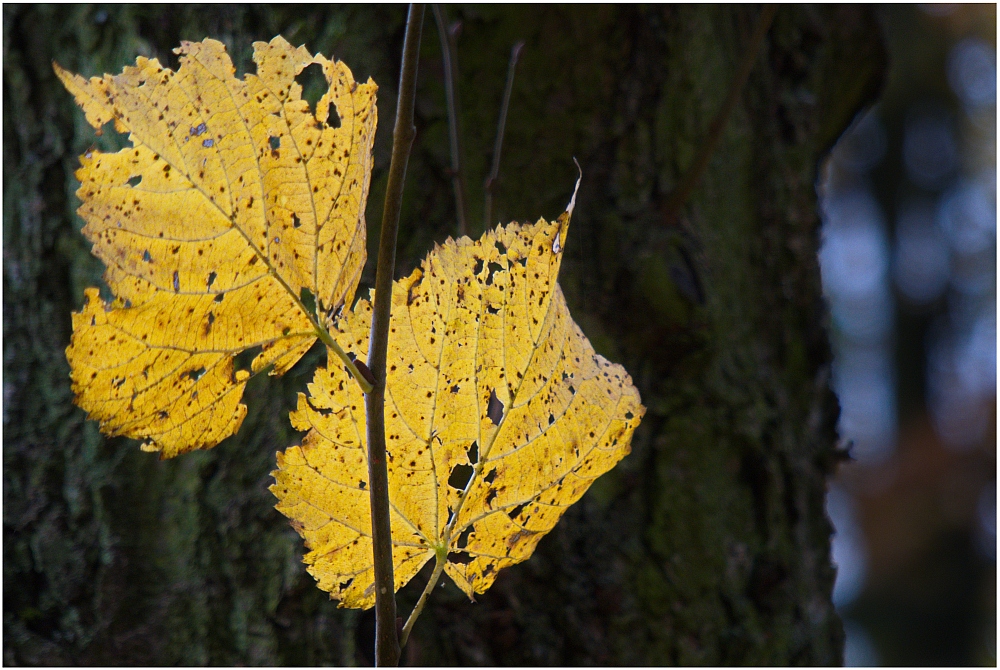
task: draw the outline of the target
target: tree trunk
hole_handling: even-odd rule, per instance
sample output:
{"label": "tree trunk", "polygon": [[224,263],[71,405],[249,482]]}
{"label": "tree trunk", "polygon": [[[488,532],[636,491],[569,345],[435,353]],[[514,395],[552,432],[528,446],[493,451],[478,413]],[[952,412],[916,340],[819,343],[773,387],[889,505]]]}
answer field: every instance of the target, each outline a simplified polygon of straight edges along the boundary
{"label": "tree trunk", "polygon": [[[446,6],[447,21],[461,20],[457,65],[471,232],[481,233],[483,196],[510,49],[520,39],[526,43],[516,72],[492,222],[556,217],[570,198],[578,160],[584,173],[560,279],[572,312],[599,352],[629,369],[648,408],[629,457],[595,483],[526,562],[503,571],[492,590],[471,604],[451,583],[437,590],[403,654],[413,664],[838,664],[844,637],[830,598],[834,576],[823,497],[837,459],[836,400],[829,387],[829,350],[816,254],[819,240],[815,190],[819,162],[853,116],[877,91],[885,64],[879,33],[868,8],[781,5],[700,183],[676,217],[664,207],[699,153],[750,44],[759,6]],[[286,416],[322,354],[314,351],[284,378],[254,380],[245,394],[250,411],[239,434],[213,449],[161,462],[126,439],[106,439],[73,403],[64,351],[85,286],[99,285],[102,268],[79,231],[73,172],[87,146],[122,146],[112,132],[98,139],[52,73],[51,61],[88,76],[117,71],[143,53],[176,67],[175,45],[209,36],[226,42],[240,73],[252,68],[251,43],[278,35],[348,63],[359,80],[371,76],[379,83],[381,115],[368,215],[372,259],[388,163],[405,11],[404,6],[4,6],[4,663],[9,664],[241,664],[294,665],[371,663],[373,614],[338,609],[303,570],[301,542],[268,493],[275,452],[299,440]],[[434,22],[427,20],[420,67],[417,129],[401,220],[398,275],[408,274],[435,242],[455,233],[442,59]],[[400,614],[406,615],[427,579],[424,572],[398,594]],[[362,289],[374,283],[370,260]]]}

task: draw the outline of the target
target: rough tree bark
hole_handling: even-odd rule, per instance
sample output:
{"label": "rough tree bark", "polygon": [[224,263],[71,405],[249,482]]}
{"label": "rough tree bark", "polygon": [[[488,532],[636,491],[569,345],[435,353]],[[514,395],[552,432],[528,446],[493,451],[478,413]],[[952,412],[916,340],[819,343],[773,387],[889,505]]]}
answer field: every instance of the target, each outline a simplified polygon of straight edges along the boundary
{"label": "rough tree bark", "polygon": [[[457,59],[470,213],[479,212],[510,46],[525,41],[514,87],[494,212],[503,221],[557,216],[570,196],[579,159],[584,174],[561,279],[572,312],[600,352],[630,369],[649,410],[627,458],[572,508],[529,561],[503,572],[492,590],[472,605],[451,584],[438,590],[414,631],[403,662],[427,664],[837,664],[842,656],[843,632],[831,604],[830,525],[823,510],[826,483],[839,457],[816,251],[819,242],[815,186],[820,160],[857,111],[875,96],[885,64],[878,28],[866,8],[781,6],[704,178],[675,222],[664,219],[664,204],[694,158],[739,66],[760,8],[751,6],[447,7],[448,20],[462,20]],[[251,42],[278,34],[348,63],[359,79],[371,75],[379,82],[382,111],[368,220],[377,223],[387,169],[405,6],[3,6],[4,36],[4,663],[9,664],[362,664],[371,660],[372,615],[336,609],[302,568],[302,545],[267,492],[275,451],[299,439],[286,422],[295,391],[304,387],[318,351],[281,380],[257,380],[247,390],[250,411],[240,434],[214,449],[161,462],[126,439],[107,440],[72,402],[64,350],[85,286],[98,284],[102,268],[79,233],[73,173],[78,155],[93,143],[112,148],[115,137],[96,138],[52,74],[51,60],[87,76],[116,71],[142,53],[176,66],[171,49],[182,40],[225,40],[241,72],[250,66]],[[403,208],[397,276],[408,273],[430,246],[455,231],[440,41],[429,33],[423,44],[415,142]],[[422,574],[399,594],[399,610],[408,613],[427,577]]]}

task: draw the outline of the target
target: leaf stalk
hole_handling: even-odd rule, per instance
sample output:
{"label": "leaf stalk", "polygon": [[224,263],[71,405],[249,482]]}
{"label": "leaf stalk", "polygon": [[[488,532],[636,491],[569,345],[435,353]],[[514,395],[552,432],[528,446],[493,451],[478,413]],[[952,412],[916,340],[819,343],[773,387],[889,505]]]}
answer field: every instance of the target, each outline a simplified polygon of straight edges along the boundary
{"label": "leaf stalk", "polygon": [[348,355],[332,337],[326,329],[317,327],[316,332],[321,341],[341,359],[348,371],[357,382],[363,393],[368,394],[373,390],[373,383],[363,375],[365,374],[356,367],[356,361],[352,360]]}
{"label": "leaf stalk", "polygon": [[401,646],[405,645],[411,630],[422,611],[427,599],[439,580],[446,562],[453,534],[461,511],[474,485],[482,473],[496,436],[500,430],[494,432],[479,458],[452,514],[452,518],[445,527],[440,545],[435,547],[436,566],[419,599],[407,620],[403,630]]}
{"label": "leaf stalk", "polygon": [[436,562],[435,567],[429,580],[406,622],[402,630],[402,635],[400,641],[400,646],[404,647],[415,623],[421,613],[430,594],[437,584],[445,566],[447,553],[437,552],[435,553]]}
{"label": "leaf stalk", "polygon": [[396,626],[396,612],[385,439],[384,412],[387,346],[398,226],[406,170],[414,134],[414,107],[418,58],[425,7],[421,4],[410,4],[404,42],[398,101],[393,137],[393,148],[383,211],[368,362],[368,366],[375,381],[372,391],[366,395],[366,413],[376,608],[375,662],[377,666],[398,666],[400,650]]}

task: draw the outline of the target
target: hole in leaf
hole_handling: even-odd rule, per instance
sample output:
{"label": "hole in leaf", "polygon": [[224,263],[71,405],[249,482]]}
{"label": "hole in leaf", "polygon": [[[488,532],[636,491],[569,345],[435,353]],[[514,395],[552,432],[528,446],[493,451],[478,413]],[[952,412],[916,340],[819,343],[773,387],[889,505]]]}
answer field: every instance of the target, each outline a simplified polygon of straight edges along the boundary
{"label": "hole in leaf", "polygon": [[317,103],[328,89],[329,85],[323,72],[322,66],[317,63],[313,63],[305,68],[295,77],[295,81],[301,86],[302,90],[301,95],[302,99],[308,102],[311,113],[315,116]]}
{"label": "hole in leaf", "polygon": [[466,465],[456,465],[452,470],[448,482],[450,486],[458,490],[464,490],[472,476],[474,471],[473,467]]}
{"label": "hole in leaf", "polygon": [[114,120],[110,120],[94,132],[99,139],[97,143],[88,150],[88,153],[96,149],[108,153],[112,153],[124,148],[131,148],[129,142],[128,133],[121,133],[116,130]]}
{"label": "hole in leaf", "polygon": [[494,315],[499,313],[499,309],[494,307],[490,305],[489,304],[486,308],[488,313]]}
{"label": "hole in leaf", "polygon": [[489,271],[485,283],[487,285],[492,285],[493,281],[493,277],[496,272],[503,270],[503,266],[495,262],[491,262],[488,266]]}
{"label": "hole in leaf", "polygon": [[367,484],[365,481],[361,480],[359,480],[359,489],[364,490],[366,489]]}
{"label": "hole in leaf", "polygon": [[630,420],[635,416],[630,412],[626,412],[625,417],[626,420]]}
{"label": "hole in leaf", "polygon": [[258,345],[250,348],[242,352],[235,357],[234,358],[234,368],[237,370],[245,370],[250,371],[253,361],[262,350],[262,346]]}
{"label": "hole in leaf", "polygon": [[275,136],[270,136],[269,141],[270,148],[273,150],[280,148],[280,138]]}
{"label": "hole in leaf", "polygon": [[209,273],[207,280],[207,287],[210,288],[213,284],[215,280],[217,277],[217,273],[213,271]]}
{"label": "hole in leaf", "polygon": [[511,520],[516,520],[516,519],[527,505],[527,503],[517,505],[517,506],[508,511],[508,515]]}
{"label": "hole in leaf", "polygon": [[314,294],[307,288],[303,287],[300,291],[300,299],[308,314],[312,316],[316,316],[316,303]]}
{"label": "hole in leaf", "polygon": [[456,541],[456,547],[459,549],[465,549],[467,546],[469,536],[474,532],[474,525],[469,525],[471,526],[466,527],[459,536]]}
{"label": "hole in leaf", "polygon": [[484,479],[488,484],[492,484],[495,479],[497,474],[496,469],[492,469],[484,478]]}
{"label": "hole in leaf", "polygon": [[494,388],[491,392],[488,404],[487,413],[488,418],[498,427],[503,417],[504,405],[498,398]]}
{"label": "hole in leaf", "polygon": [[133,176],[128,181],[129,186],[133,188],[137,187],[142,181],[142,176]]}
{"label": "hole in leaf", "polygon": [[553,414],[551,412],[548,418],[548,419],[549,426],[550,425],[551,425],[555,422],[555,418]]}
{"label": "hole in leaf", "polygon": [[507,251],[507,248],[500,241],[496,241],[495,246],[498,251],[501,255],[505,255]]}
{"label": "hole in leaf", "polygon": [[341,591],[345,590],[350,587],[354,580],[354,578],[352,577],[343,582],[339,583],[338,587]]}
{"label": "hole in leaf", "polygon": [[478,443],[474,441],[466,452],[470,462],[474,465],[478,462]]}
{"label": "hole in leaf", "polygon": [[467,564],[472,561],[472,557],[468,553],[464,552],[450,552],[448,555],[448,561],[452,563],[461,564]]}
{"label": "hole in leaf", "polygon": [[144,250],[142,259],[146,262],[152,262],[152,259],[150,254],[148,250]]}
{"label": "hole in leaf", "polygon": [[474,267],[473,274],[478,275],[481,273],[484,266],[484,262],[483,259],[477,259],[476,264]]}
{"label": "hole in leaf", "polygon": [[221,292],[214,297],[214,302],[220,302],[224,299],[225,293],[226,292]]}
{"label": "hole in leaf", "polygon": [[197,381],[204,375],[206,371],[206,367],[200,367],[200,368],[192,370],[187,373],[191,380]]}

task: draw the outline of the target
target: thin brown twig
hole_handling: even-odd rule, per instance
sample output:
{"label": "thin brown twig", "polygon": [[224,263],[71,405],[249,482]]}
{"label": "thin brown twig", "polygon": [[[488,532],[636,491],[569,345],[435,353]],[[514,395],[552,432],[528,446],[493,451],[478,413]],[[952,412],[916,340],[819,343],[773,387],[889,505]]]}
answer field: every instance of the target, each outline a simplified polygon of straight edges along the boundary
{"label": "thin brown twig", "polygon": [[721,108],[709,126],[707,136],[701,147],[699,152],[681,183],[672,192],[664,208],[664,223],[670,227],[675,224],[681,209],[699,183],[720,140],[724,129],[737,103],[758,56],[765,37],[770,28],[778,8],[775,3],[764,6],[758,19],[749,44]]}
{"label": "thin brown twig", "polygon": [[461,159],[460,135],[458,124],[458,108],[457,91],[455,85],[455,69],[457,65],[457,51],[455,41],[455,32],[447,28],[442,8],[439,4],[433,4],[432,7],[440,39],[445,83],[446,100],[448,113],[452,180],[454,191],[458,236],[468,235],[465,198],[465,182]]}
{"label": "thin brown twig", "polygon": [[400,650],[396,625],[396,612],[385,439],[384,410],[386,362],[392,288],[399,217],[408,160],[414,135],[414,109],[417,67],[425,5],[411,3],[406,26],[397,109],[393,138],[393,147],[383,212],[368,362],[368,367],[375,381],[373,390],[365,396],[366,412],[376,610],[375,661],[378,666],[398,666]]}
{"label": "thin brown twig", "polygon": [[499,172],[501,152],[505,129],[505,125],[517,62],[524,45],[524,41],[520,41],[512,47],[504,95],[501,108],[493,154],[492,166],[491,171],[485,182],[484,207],[484,231],[490,229],[492,214],[492,202]]}

